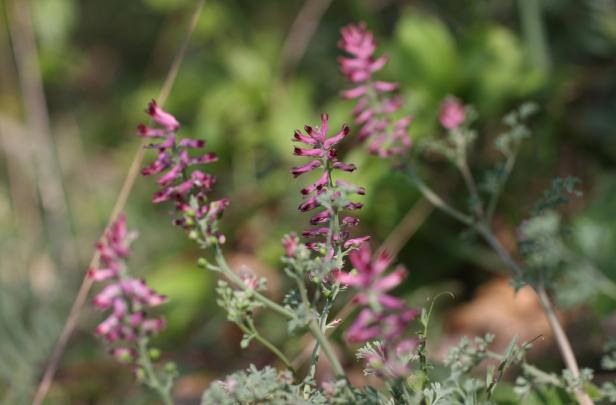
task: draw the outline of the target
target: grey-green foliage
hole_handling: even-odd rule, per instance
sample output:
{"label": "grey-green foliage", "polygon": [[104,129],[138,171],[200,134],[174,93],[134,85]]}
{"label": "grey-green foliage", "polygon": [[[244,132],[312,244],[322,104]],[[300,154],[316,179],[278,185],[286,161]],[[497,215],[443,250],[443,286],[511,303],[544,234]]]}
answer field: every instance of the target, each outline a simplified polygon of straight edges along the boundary
{"label": "grey-green foliage", "polygon": [[566,204],[570,201],[571,196],[580,197],[582,196],[582,192],[576,188],[581,182],[581,180],[575,177],[569,176],[564,178],[557,178],[553,180],[549,188],[544,193],[542,197],[535,203],[532,214],[533,216],[540,215],[549,210],[555,209],[562,205]]}
{"label": "grey-green foliage", "polygon": [[[472,343],[468,338],[463,337],[459,344],[449,350],[445,359],[445,366],[450,370],[447,377],[429,382],[422,391],[421,394],[425,403],[432,405],[459,404],[491,404],[495,402],[491,399],[495,389],[502,379],[506,371],[513,365],[524,363],[525,355],[531,343],[518,345],[514,338],[503,354],[493,353],[488,349],[495,336],[487,333],[484,337],[475,338]],[[498,361],[495,365],[489,365],[484,379],[475,377],[474,371],[480,364],[490,359]]]}
{"label": "grey-green foliage", "polygon": [[345,379],[323,383],[319,389],[315,386],[313,381],[294,382],[290,373],[286,371],[280,372],[269,366],[259,370],[252,364],[248,369],[236,372],[228,376],[223,380],[215,382],[202,394],[201,405],[254,405],[258,404],[277,405],[347,405],[351,404],[364,405],[388,405],[393,403],[370,386],[360,390],[350,387]]}
{"label": "grey-green foliage", "polygon": [[259,371],[253,364],[247,370],[236,372],[226,377],[224,381],[214,382],[203,394],[201,404],[206,405],[218,404],[222,405],[276,404],[325,404],[325,398],[316,390],[293,384],[292,375],[288,372],[279,372],[270,366]]}

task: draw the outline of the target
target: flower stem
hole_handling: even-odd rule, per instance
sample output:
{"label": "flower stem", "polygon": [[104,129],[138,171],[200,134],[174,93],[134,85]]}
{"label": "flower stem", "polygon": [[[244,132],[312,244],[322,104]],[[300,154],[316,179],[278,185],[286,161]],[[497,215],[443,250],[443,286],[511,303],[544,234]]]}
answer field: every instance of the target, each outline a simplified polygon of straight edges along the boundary
{"label": "flower stem", "polygon": [[222,252],[222,250],[218,244],[216,244],[216,260],[219,268],[227,278],[239,287],[246,291],[250,290],[252,295],[260,302],[267,307],[285,317],[292,319],[296,316],[291,311],[281,306],[258,292],[251,289],[242,281],[240,277],[231,270],[226,261]]}
{"label": "flower stem", "polygon": [[[579,379],[580,375],[579,367],[573,350],[566,334],[557,318],[551,301],[543,285],[541,284],[535,288],[554,334],[556,340],[560,351],[567,367],[571,372],[575,379]],[[589,405],[594,403],[588,395],[582,389],[578,388],[575,391],[575,395],[578,401],[582,405]]]}
{"label": "flower stem", "polygon": [[248,327],[240,323],[237,324],[244,333],[252,335],[256,339],[267,348],[282,361],[285,366],[289,369],[294,376],[297,374],[291,363],[285,355],[268,340],[259,333],[256,328],[252,320],[250,318],[248,321],[249,325]]}
{"label": "flower stem", "polygon": [[[480,221],[476,222],[472,221],[469,217],[452,208],[446,203],[418,178],[413,174],[411,174],[411,180],[426,199],[433,203],[435,206],[459,221],[469,226],[480,234],[488,244],[497,254],[505,265],[509,268],[516,277],[521,278],[524,274],[523,268],[516,262],[495,237],[487,222],[484,214],[480,217]],[[565,364],[575,378],[580,378],[580,373],[578,363],[567,336],[562,326],[557,318],[551,301],[545,290],[544,286],[541,284],[532,286],[539,297],[539,298],[550,325],[553,332],[562,357]],[[575,393],[578,402],[583,405],[589,405],[594,403],[583,390],[578,389]]]}
{"label": "flower stem", "polygon": [[160,382],[159,377],[155,371],[148,352],[148,338],[141,338],[138,343],[138,363],[142,368],[145,374],[145,383],[151,388],[156,391],[165,405],[173,405],[173,400],[170,391],[170,385],[164,385]]}
{"label": "flower stem", "polygon": [[319,344],[322,348],[332,367],[337,377],[345,378],[346,376],[344,370],[341,365],[336,355],[332,346],[329,341],[325,336],[320,328],[318,323],[315,318],[310,324],[309,328],[311,332]]}

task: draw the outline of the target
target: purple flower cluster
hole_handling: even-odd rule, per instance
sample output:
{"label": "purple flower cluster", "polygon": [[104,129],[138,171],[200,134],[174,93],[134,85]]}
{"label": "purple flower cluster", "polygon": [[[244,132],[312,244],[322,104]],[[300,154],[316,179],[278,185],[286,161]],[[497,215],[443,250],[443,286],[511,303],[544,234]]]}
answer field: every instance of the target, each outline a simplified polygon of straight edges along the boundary
{"label": "purple flower cluster", "polygon": [[365,342],[370,340],[381,339],[386,347],[393,347],[400,344],[400,339],[412,320],[416,318],[418,311],[407,306],[404,301],[387,293],[389,291],[398,286],[406,276],[406,269],[400,265],[393,271],[386,275],[385,272],[391,263],[392,258],[384,251],[373,259],[369,245],[365,242],[359,249],[350,253],[349,257],[354,269],[351,273],[338,272],[335,277],[340,283],[358,289],[354,301],[362,307],[355,321],[346,333],[347,340],[352,343]]}
{"label": "purple flower cluster", "polygon": [[398,89],[398,84],[389,82],[373,80],[373,74],[383,68],[387,61],[386,55],[375,59],[376,42],[372,33],[367,31],[364,23],[347,25],[341,29],[341,39],[337,45],[351,57],[339,57],[338,61],[342,72],[355,87],[343,92],[342,97],[346,99],[357,99],[357,103],[354,109],[355,123],[361,126],[359,133],[360,140],[368,140],[368,148],[371,153],[384,157],[402,154],[410,148],[411,141],[408,135],[408,128],[413,119],[408,116],[394,120],[393,114],[401,108],[404,102],[403,98],[399,95],[387,95]]}
{"label": "purple flower cluster", "polygon": [[142,137],[161,141],[145,146],[159,151],[157,159],[148,166],[142,169],[142,174],[146,176],[162,174],[157,181],[161,189],[153,195],[153,203],[159,203],[169,201],[175,201],[176,211],[181,215],[173,222],[189,231],[199,225],[208,237],[215,237],[220,243],[224,243],[224,236],[217,232],[217,221],[229,203],[227,199],[223,199],[216,201],[209,201],[207,194],[212,188],[216,180],[214,176],[197,169],[188,172],[190,166],[212,163],[218,159],[214,153],[204,153],[197,156],[191,156],[190,151],[205,148],[205,140],[185,138],[178,141],[177,132],[181,126],[175,117],[161,109],[152,99],[146,111],[158,127],[153,128],[141,123],[138,127],[138,134]]}
{"label": "purple flower cluster", "polygon": [[125,215],[121,215],[111,226],[105,235],[103,242],[98,244],[96,248],[99,253],[99,267],[92,268],[88,271],[88,275],[92,280],[101,282],[106,281],[106,286],[93,298],[93,305],[102,310],[111,310],[110,315],[101,323],[97,327],[95,333],[100,336],[105,338],[106,342],[114,345],[111,350],[112,355],[120,360],[130,362],[136,358],[135,342],[141,337],[157,333],[165,326],[165,318],[147,318],[146,309],[157,306],[165,302],[167,298],[148,287],[144,280],[130,277],[125,267],[125,262],[129,255],[129,243],[133,239],[133,235],[127,231]]}
{"label": "purple flower cluster", "polygon": [[[365,189],[339,180],[333,181],[332,176],[333,169],[351,172],[357,169],[354,165],[341,162],[337,159],[336,151],[334,147],[349,134],[349,127],[345,125],[335,135],[328,138],[328,114],[321,114],[321,128],[305,125],[305,134],[298,130],[294,131],[294,141],[306,144],[308,148],[294,148],[294,155],[312,158],[309,162],[301,166],[295,167],[290,172],[296,177],[311,171],[322,168],[322,173],[316,181],[300,191],[306,200],[298,208],[302,213],[318,208],[323,208],[310,219],[310,223],[318,227],[302,232],[303,237],[310,238],[325,237],[325,242],[308,242],[306,246],[316,251],[327,249],[326,257],[332,258],[335,253],[335,247],[349,248],[360,244],[369,237],[348,239],[349,233],[344,228],[355,226],[359,223],[357,218],[350,216],[339,218],[339,213],[342,209],[351,210],[360,209],[363,205],[359,203],[346,201],[345,196],[351,194],[365,195]],[[319,197],[329,191],[329,201],[325,204]]]}

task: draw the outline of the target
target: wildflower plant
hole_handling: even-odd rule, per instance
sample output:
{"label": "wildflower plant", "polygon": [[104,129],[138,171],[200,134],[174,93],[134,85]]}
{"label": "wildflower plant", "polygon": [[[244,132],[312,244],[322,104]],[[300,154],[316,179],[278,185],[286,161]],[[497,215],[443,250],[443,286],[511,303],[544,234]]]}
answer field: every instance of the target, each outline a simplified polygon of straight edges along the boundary
{"label": "wildflower plant", "polygon": [[[374,36],[363,23],[343,27],[339,47],[347,54],[339,59],[340,68],[353,87],[342,94],[343,98],[356,100],[354,118],[358,138],[367,142],[369,152],[390,160],[431,203],[465,225],[488,244],[512,271],[517,289],[527,283],[537,292],[567,367],[561,374],[545,372],[527,362],[526,355],[533,342],[518,344],[515,338],[503,353],[491,351],[494,335],[463,339],[449,351],[441,365],[428,352],[430,318],[436,297],[424,308],[414,308],[394,293],[409,275],[404,265],[392,266],[394,258],[384,250],[372,251],[370,235],[356,235],[359,219],[355,216],[367,189],[338,178],[340,172],[353,172],[359,169],[339,156],[339,146],[355,132],[346,124],[331,132],[328,114],[321,114],[319,125],[308,125],[292,134],[293,154],[303,160],[289,171],[294,178],[314,176],[305,183],[297,183],[301,200],[297,210],[302,214],[309,213],[309,229],[282,237],[281,263],[291,285],[280,303],[269,297],[267,281],[247,267],[231,268],[224,255],[225,237],[220,227],[224,211],[232,206],[227,198],[214,198],[216,178],[203,168],[217,160],[215,153],[203,152],[205,140],[179,137],[180,122],[152,100],[146,111],[153,125],[139,124],[138,135],[148,140],[146,147],[157,155],[142,171],[143,176],[158,176],[153,204],[168,203],[173,207],[172,221],[206,252],[197,265],[218,274],[217,301],[244,335],[239,346],[246,348],[255,343],[265,346],[285,369],[248,367],[213,383],[202,395],[202,404],[453,404],[458,403],[493,404],[495,391],[510,370],[518,369],[514,392],[529,399],[544,389],[556,389],[583,404],[592,404],[594,399],[614,399],[614,384],[593,385],[591,371],[580,370],[566,335],[556,316],[549,292],[561,257],[546,255],[559,247],[559,221],[552,216],[555,208],[577,192],[575,179],[556,180],[520,229],[520,261],[504,248],[491,230],[492,219],[505,183],[512,170],[522,141],[531,136],[526,121],[537,109],[527,103],[504,118],[505,132],[496,139],[495,146],[505,159],[478,185],[468,164],[468,154],[477,137],[472,125],[476,112],[451,95],[444,100],[438,117],[446,135],[421,144],[412,151],[408,130],[411,118],[402,114],[403,99],[394,93],[399,85],[373,78],[386,65],[387,57],[378,55]],[[104,243],[96,247],[101,254],[100,266],[89,271],[90,278],[107,285],[94,297],[94,305],[110,314],[96,329],[117,359],[132,365],[140,379],[158,392],[165,403],[172,403],[171,391],[176,372],[172,364],[158,371],[152,363],[160,353],[149,348],[150,337],[164,329],[164,319],[148,314],[168,299],[148,287],[145,281],[131,277],[125,264],[133,234],[127,231],[124,215],[108,231]],[[427,185],[420,176],[418,151],[437,152],[457,167],[470,195],[464,210],[453,207]],[[313,340],[308,367],[299,367],[289,354],[262,334],[258,318],[263,311],[272,311],[285,321],[289,340],[308,334]],[[340,338],[354,350],[365,374],[380,379],[380,387],[354,387],[331,332],[343,324],[345,328]],[[315,368],[323,353],[334,377],[319,381]],[[353,310],[352,319],[330,318],[335,305],[346,302]],[[615,368],[612,345],[603,361],[604,368]]]}
{"label": "wildflower plant", "polygon": [[96,247],[100,255],[99,266],[88,270],[88,277],[105,287],[93,298],[93,304],[97,309],[108,312],[108,317],[96,327],[95,333],[102,338],[110,353],[119,362],[131,365],[138,379],[157,392],[164,403],[172,405],[171,389],[177,373],[174,363],[168,363],[159,370],[151,363],[160,357],[160,350],[150,346],[150,338],[163,330],[166,320],[162,317],[150,317],[150,309],[165,303],[167,298],[149,287],[144,280],[132,277],[126,265],[130,252],[130,244],[137,234],[127,231],[126,216],[120,215],[118,219],[111,225],[102,242]]}

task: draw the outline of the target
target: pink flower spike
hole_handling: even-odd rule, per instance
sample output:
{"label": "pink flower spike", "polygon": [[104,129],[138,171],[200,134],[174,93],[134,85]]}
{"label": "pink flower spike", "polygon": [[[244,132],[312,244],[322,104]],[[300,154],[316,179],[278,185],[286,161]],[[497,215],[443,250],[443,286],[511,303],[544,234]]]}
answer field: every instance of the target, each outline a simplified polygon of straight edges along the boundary
{"label": "pink flower spike", "polygon": [[147,112],[152,118],[156,123],[164,127],[169,131],[177,131],[180,125],[176,118],[172,115],[159,108],[155,100],[152,100],[148,106]]}
{"label": "pink flower spike", "polygon": [[439,118],[441,125],[445,128],[451,130],[458,128],[465,120],[465,111],[463,106],[458,99],[452,96],[448,96],[441,105],[441,108]]}

